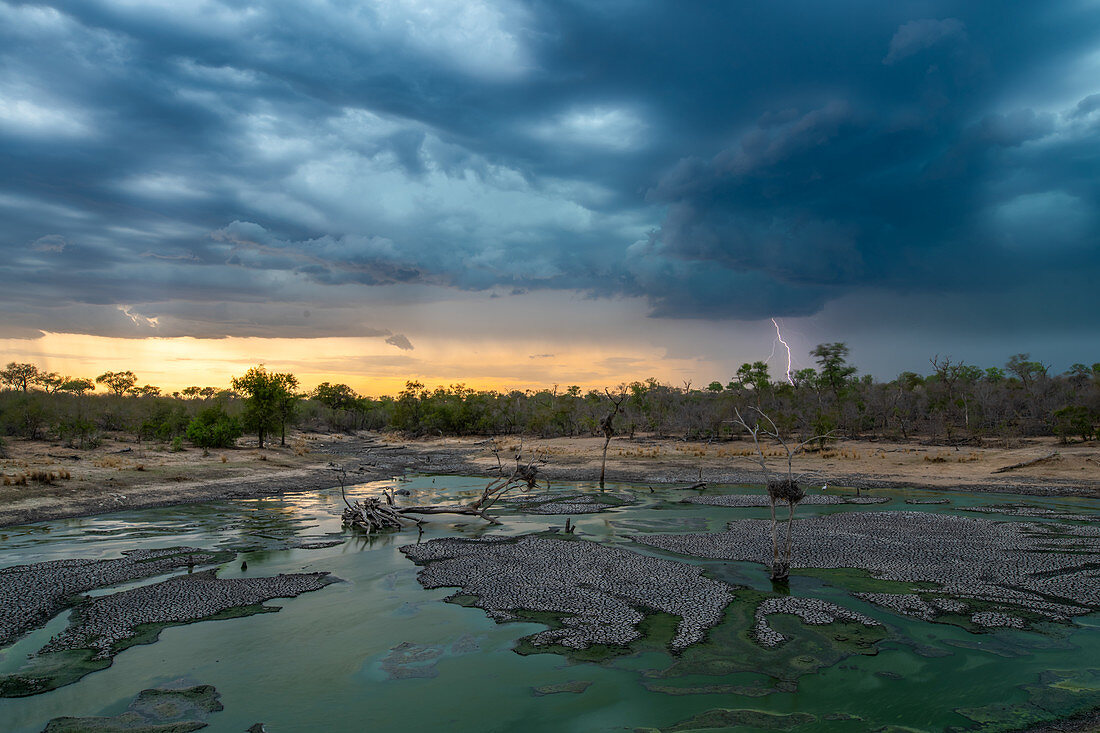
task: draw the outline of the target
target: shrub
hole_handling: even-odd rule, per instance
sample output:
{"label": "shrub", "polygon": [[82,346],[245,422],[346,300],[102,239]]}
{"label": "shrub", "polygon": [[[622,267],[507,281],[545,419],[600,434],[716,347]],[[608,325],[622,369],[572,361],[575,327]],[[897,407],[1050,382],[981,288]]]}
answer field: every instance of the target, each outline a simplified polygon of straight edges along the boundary
{"label": "shrub", "polygon": [[223,448],[232,447],[243,432],[240,423],[236,418],[229,416],[221,406],[215,405],[199,412],[191,421],[186,430],[187,437],[195,446],[203,448]]}
{"label": "shrub", "polygon": [[1080,405],[1068,405],[1053,412],[1053,430],[1060,438],[1063,443],[1068,442],[1069,435],[1079,435],[1083,441],[1089,440],[1094,435],[1094,422],[1093,415],[1087,407]]}
{"label": "shrub", "polygon": [[182,406],[162,402],[156,404],[151,413],[140,425],[138,431],[139,439],[153,438],[164,441],[169,441],[175,436],[183,434],[189,427],[188,417]]}

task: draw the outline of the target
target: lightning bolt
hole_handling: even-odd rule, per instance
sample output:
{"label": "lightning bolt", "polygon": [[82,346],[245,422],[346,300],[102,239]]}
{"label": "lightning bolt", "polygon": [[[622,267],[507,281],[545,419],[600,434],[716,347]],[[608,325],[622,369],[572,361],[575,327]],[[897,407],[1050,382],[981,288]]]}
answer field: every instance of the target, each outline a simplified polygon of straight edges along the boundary
{"label": "lightning bolt", "polygon": [[[792,354],[789,346],[782,336],[779,325],[773,317],[771,320],[776,329],[777,337],[777,341],[783,345],[786,350],[788,361],[785,375],[788,382],[793,386],[795,384],[791,375],[792,373]],[[775,342],[773,342],[773,355],[774,351]]]}

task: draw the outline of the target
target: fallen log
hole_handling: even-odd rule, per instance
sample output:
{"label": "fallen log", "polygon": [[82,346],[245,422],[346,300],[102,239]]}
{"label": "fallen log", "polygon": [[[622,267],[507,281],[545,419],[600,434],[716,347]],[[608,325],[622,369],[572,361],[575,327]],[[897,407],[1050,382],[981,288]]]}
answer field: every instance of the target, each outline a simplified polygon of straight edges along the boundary
{"label": "fallen log", "polygon": [[1047,455],[1001,468],[995,470],[991,473],[997,474],[1030,466],[1049,460],[1053,459],[1059,456],[1059,454],[1056,450]]}
{"label": "fallen log", "polygon": [[497,500],[510,491],[521,488],[525,490],[536,488],[538,464],[543,462],[539,457],[525,464],[517,454],[515,468],[508,474],[504,473],[505,469],[501,466],[501,476],[488,484],[478,499],[465,504],[450,504],[398,506],[392,493],[383,492],[384,502],[376,496],[350,503],[344,493],[344,476],[339,472],[341,491],[346,507],[342,515],[344,523],[367,532],[386,529],[402,529],[407,523],[421,525],[423,520],[410,515],[448,514],[476,516],[492,524],[500,524],[497,520],[486,513]]}

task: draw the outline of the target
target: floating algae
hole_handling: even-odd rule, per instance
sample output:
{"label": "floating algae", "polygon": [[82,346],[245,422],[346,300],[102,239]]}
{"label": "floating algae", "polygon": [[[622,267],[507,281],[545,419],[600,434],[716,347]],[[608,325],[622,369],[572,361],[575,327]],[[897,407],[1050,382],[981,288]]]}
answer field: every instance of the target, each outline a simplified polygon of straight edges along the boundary
{"label": "floating algae", "polygon": [[144,689],[130,704],[126,712],[114,717],[65,717],[53,718],[42,733],[187,733],[206,727],[209,714],[223,710],[217,691],[210,684],[182,689]]}
{"label": "floating algae", "polygon": [[817,718],[811,714],[801,713],[780,714],[748,709],[733,709],[717,708],[699,714],[671,726],[658,729],[635,728],[635,733],[689,733],[693,731],[723,730],[737,728],[752,730],[766,730],[789,731],[818,722]]}

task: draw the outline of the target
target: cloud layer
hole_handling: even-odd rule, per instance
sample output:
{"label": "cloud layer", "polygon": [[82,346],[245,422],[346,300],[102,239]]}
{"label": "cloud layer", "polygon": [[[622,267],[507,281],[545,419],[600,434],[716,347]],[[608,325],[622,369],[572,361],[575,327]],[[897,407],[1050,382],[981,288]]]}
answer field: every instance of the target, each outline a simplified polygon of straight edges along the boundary
{"label": "cloud layer", "polygon": [[[516,0],[396,0],[271,3],[98,0],[25,4],[0,0],[0,310],[0,337],[28,337],[41,330],[115,336],[366,336],[408,352],[418,336],[404,323],[383,322],[388,304],[427,302],[450,290],[498,296],[540,290],[641,298],[655,317],[721,320],[813,315],[835,301],[894,292],[921,303],[963,303],[943,329],[974,327],[967,313],[999,313],[1004,329],[1038,328],[1055,316],[1096,333],[1091,286],[1100,274],[1100,56],[1100,16],[1079,0],[1024,4],[935,2],[718,4],[698,2],[535,3]],[[906,317],[879,307],[867,320]]]}

